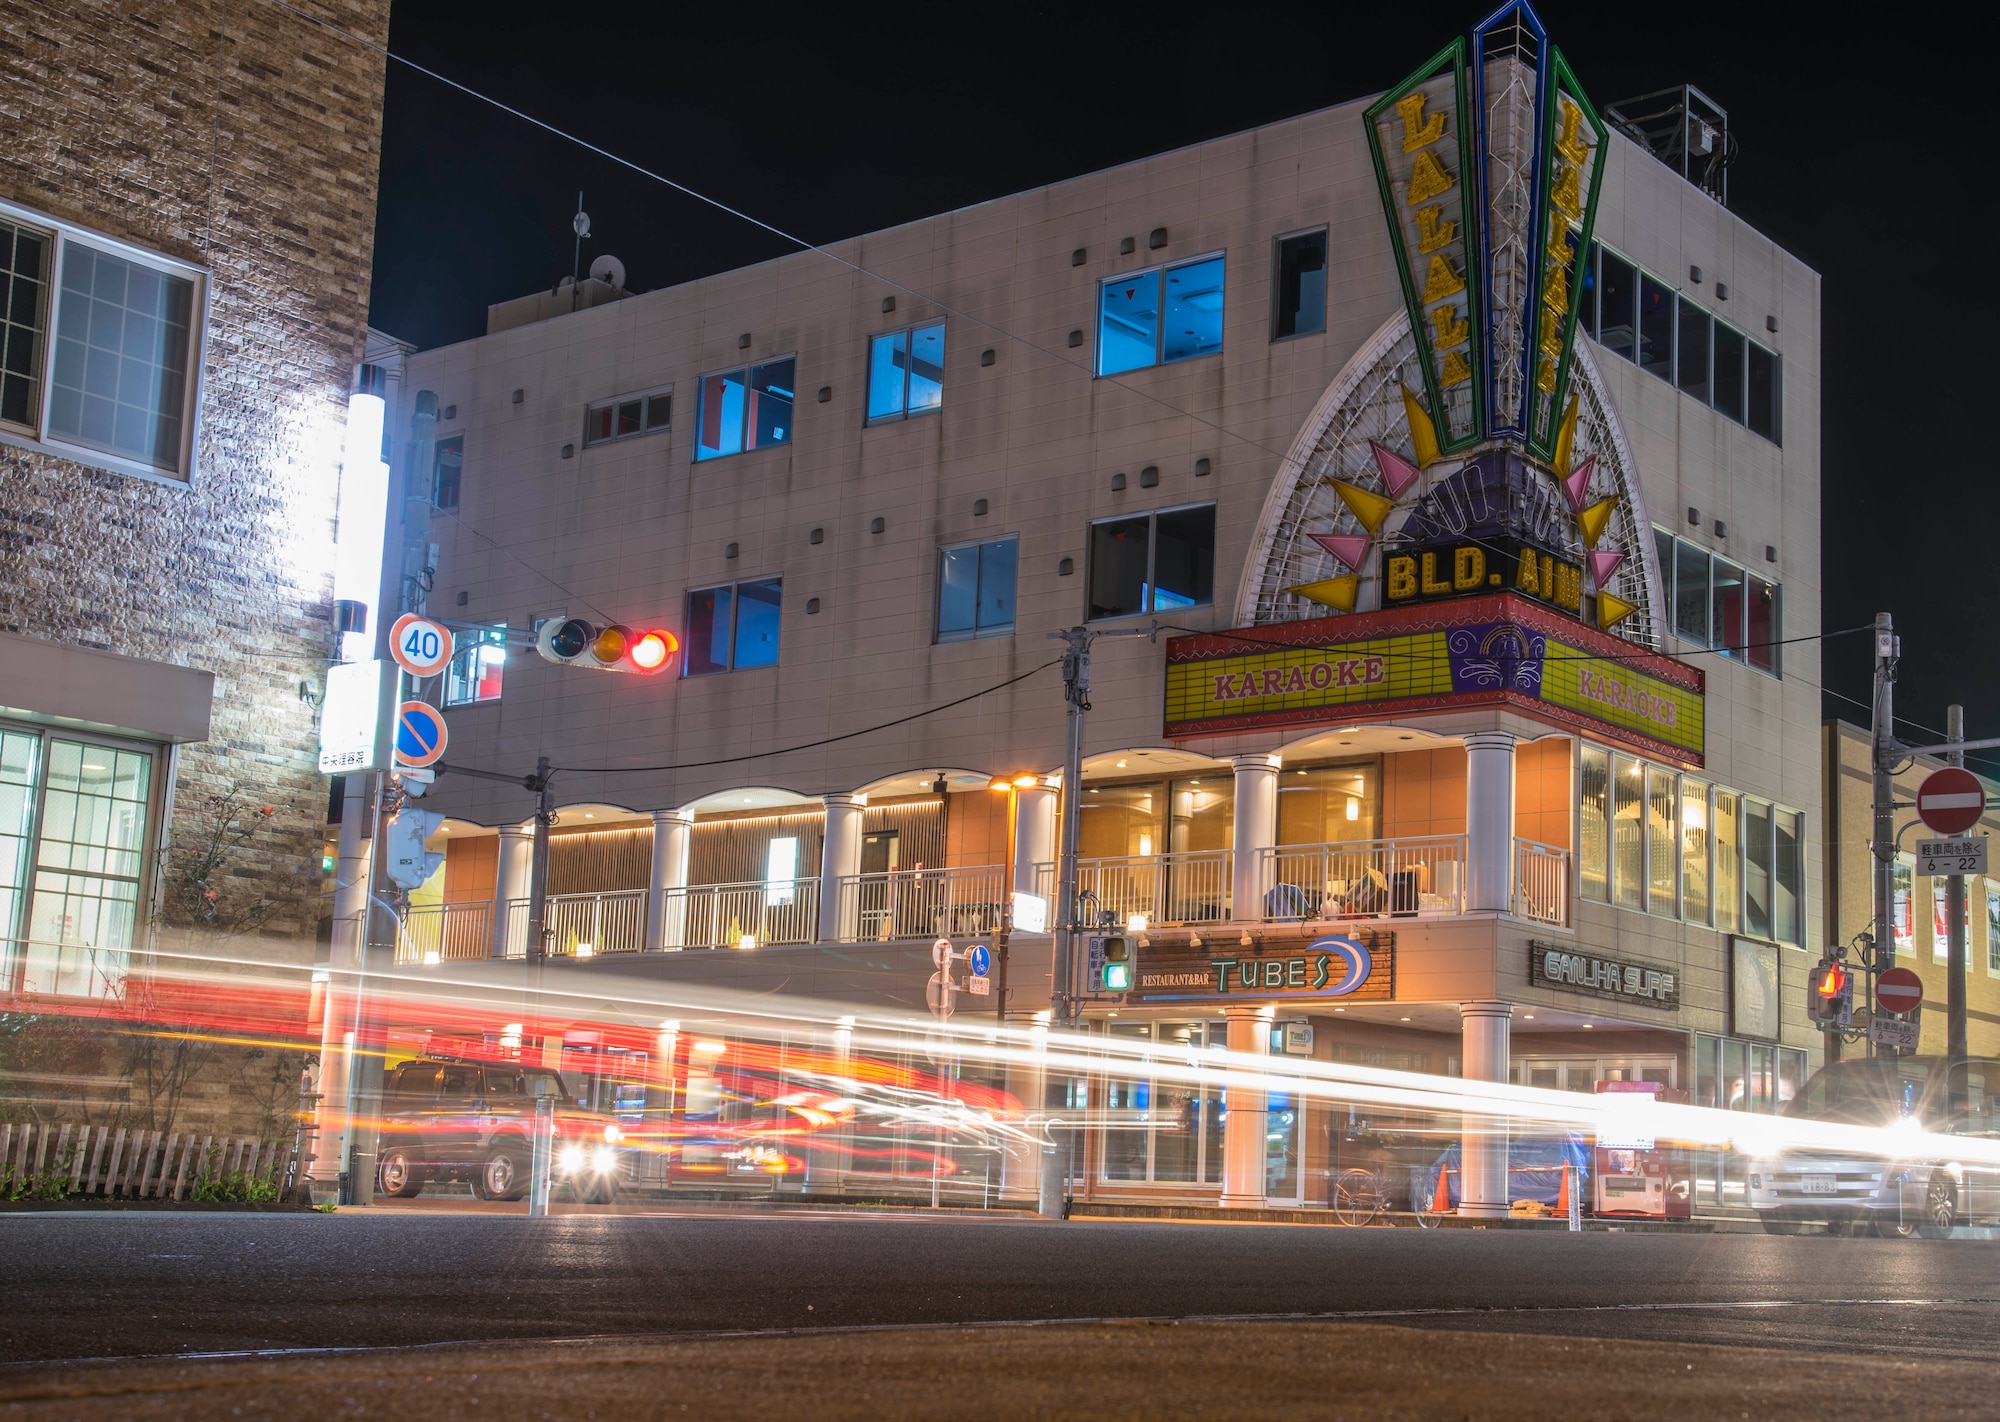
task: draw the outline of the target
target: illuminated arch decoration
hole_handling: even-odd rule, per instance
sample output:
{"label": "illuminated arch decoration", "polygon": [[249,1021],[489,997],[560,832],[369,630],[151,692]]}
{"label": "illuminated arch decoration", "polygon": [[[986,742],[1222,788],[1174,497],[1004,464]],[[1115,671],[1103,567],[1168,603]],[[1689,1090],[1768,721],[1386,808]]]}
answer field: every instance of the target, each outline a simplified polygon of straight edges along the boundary
{"label": "illuminated arch decoration", "polygon": [[1532,502],[1567,511],[1558,540],[1549,524],[1551,548],[1586,572],[1583,590],[1597,610],[1593,623],[1642,646],[1658,649],[1663,616],[1656,551],[1634,461],[1587,343],[1578,341],[1569,363],[1569,407],[1556,432],[1553,460],[1529,458],[1514,441],[1498,441],[1460,455],[1441,455],[1421,397],[1422,373],[1408,315],[1400,312],[1384,323],[1343,368],[1305,420],[1270,488],[1236,598],[1235,625],[1264,625],[1384,607],[1384,561],[1413,543],[1411,524],[1425,514],[1427,498],[1478,462],[1503,455],[1528,466],[1541,485]]}
{"label": "illuminated arch decoration", "polygon": [[1506,0],[1470,36],[1450,44],[1364,111],[1363,122],[1405,306],[1355,355],[1313,410],[1273,484],[1238,596],[1237,624],[1261,624],[1504,591],[1542,603],[1647,647],[1658,648],[1659,572],[1634,465],[1586,343],[1577,340],[1579,267],[1590,246],[1609,133],[1527,0]]}

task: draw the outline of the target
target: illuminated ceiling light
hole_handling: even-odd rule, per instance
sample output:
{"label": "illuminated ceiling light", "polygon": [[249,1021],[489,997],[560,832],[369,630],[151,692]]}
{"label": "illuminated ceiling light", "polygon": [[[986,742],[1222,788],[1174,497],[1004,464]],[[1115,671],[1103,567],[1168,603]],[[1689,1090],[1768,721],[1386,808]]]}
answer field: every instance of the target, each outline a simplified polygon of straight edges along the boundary
{"label": "illuminated ceiling light", "polygon": [[1012,783],[1004,778],[996,778],[988,785],[990,790],[998,792],[1004,792],[1012,788]]}
{"label": "illuminated ceiling light", "polygon": [[1402,1016],[1399,1020],[1403,1022],[1409,1022],[1413,1019],[1408,1016]]}
{"label": "illuminated ceiling light", "polygon": [[1345,817],[1350,822],[1358,821],[1360,810],[1359,800],[1351,796],[1346,800]]}
{"label": "illuminated ceiling light", "polygon": [[697,1053],[705,1055],[720,1055],[727,1049],[723,1042],[706,1039],[702,1039],[693,1043],[692,1050]]}
{"label": "illuminated ceiling light", "polygon": [[1019,789],[1033,788],[1036,784],[1036,777],[1030,773],[1023,773],[1015,777],[1012,784]]}

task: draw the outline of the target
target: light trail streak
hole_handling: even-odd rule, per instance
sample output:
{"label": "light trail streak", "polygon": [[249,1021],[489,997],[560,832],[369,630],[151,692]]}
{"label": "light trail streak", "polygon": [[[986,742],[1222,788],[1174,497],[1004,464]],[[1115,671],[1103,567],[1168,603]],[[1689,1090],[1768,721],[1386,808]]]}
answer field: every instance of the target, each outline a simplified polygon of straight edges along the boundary
{"label": "light trail streak", "polygon": [[[1133,1111],[1030,1108],[1004,1090],[962,1079],[966,1067],[1023,1080],[1069,1077],[1137,1079],[1193,1089],[1205,1101],[1236,1092],[1280,1092],[1303,1101],[1429,1117],[1440,1139],[1489,1120],[1519,1135],[1565,1131],[1767,1156],[1793,1150],[1892,1160],[1935,1158],[2000,1168],[2000,1140],[1928,1132],[1912,1120],[1862,1125],[1663,1103],[1644,1095],[1579,1093],[1209,1048],[1194,1049],[1030,1026],[942,1022],[914,1014],[856,1012],[855,1006],[594,971],[587,977],[542,969],[556,983],[527,986],[533,967],[512,962],[495,965],[513,981],[453,966],[366,973],[369,1026],[356,1048],[392,1059],[428,1052],[494,1061],[525,1061],[536,1055],[501,1042],[591,1033],[597,1037],[593,1066],[620,1073],[607,1048],[643,1059],[625,1078],[674,1097],[683,1116],[692,1073],[711,1071],[717,1093],[771,1116],[739,1134],[782,1153],[858,1127],[1027,1146],[1052,1144],[1056,1132],[1133,1127]],[[160,952],[133,956],[131,983],[123,999],[0,998],[0,1008],[76,1017],[137,1032],[266,1047],[317,1048],[318,1028],[307,1016],[315,985],[329,997],[355,992],[364,975],[339,973],[317,986],[308,967],[282,961]],[[684,1130],[632,1138],[634,1150],[679,1150]],[[673,1061],[661,1061],[663,1040],[676,1042]],[[564,1048],[561,1070],[572,1070],[575,1048]],[[722,1052],[694,1051],[695,1044],[721,1043]]]}

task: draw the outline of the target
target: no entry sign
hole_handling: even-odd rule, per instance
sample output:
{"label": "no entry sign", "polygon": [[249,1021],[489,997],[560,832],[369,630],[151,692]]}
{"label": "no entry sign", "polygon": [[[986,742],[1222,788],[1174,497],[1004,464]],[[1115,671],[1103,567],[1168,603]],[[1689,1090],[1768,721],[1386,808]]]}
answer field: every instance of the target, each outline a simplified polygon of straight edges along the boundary
{"label": "no entry sign", "polygon": [[1947,767],[1931,774],[1920,785],[1917,795],[1917,808],[1920,817],[1929,828],[1943,835],[1955,835],[1974,827],[1985,810],[1985,796],[1983,786],[1977,776],[1961,768]]}
{"label": "no entry sign", "polygon": [[1907,968],[1892,968],[1881,974],[1876,983],[1876,1002],[1884,1010],[1900,1014],[1906,1014],[1915,1010],[1922,1004],[1923,986],[1918,974]]}

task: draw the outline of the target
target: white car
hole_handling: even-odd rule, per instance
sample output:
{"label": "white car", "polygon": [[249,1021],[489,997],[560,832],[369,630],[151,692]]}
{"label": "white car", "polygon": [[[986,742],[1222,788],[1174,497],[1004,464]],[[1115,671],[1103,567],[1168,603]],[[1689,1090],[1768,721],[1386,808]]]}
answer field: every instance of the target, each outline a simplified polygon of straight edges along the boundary
{"label": "white car", "polygon": [[[1870,1230],[1886,1237],[1943,1237],[1954,1225],[2000,1220],[2000,1168],[1948,1156],[1904,1155],[1891,1147],[1881,1156],[1796,1149],[1750,1161],[1746,1197],[1769,1233],[1793,1232],[1803,1223],[1822,1223],[1831,1231]],[[1848,1059],[1824,1066],[1784,1108],[1785,1117],[1891,1128],[1906,1127],[2000,1144],[2000,1118],[1988,1093],[1988,1082],[2000,1087],[2000,1061],[1978,1057],[1967,1061],[1960,1106],[1954,1110],[1948,1096],[1945,1056]]]}

